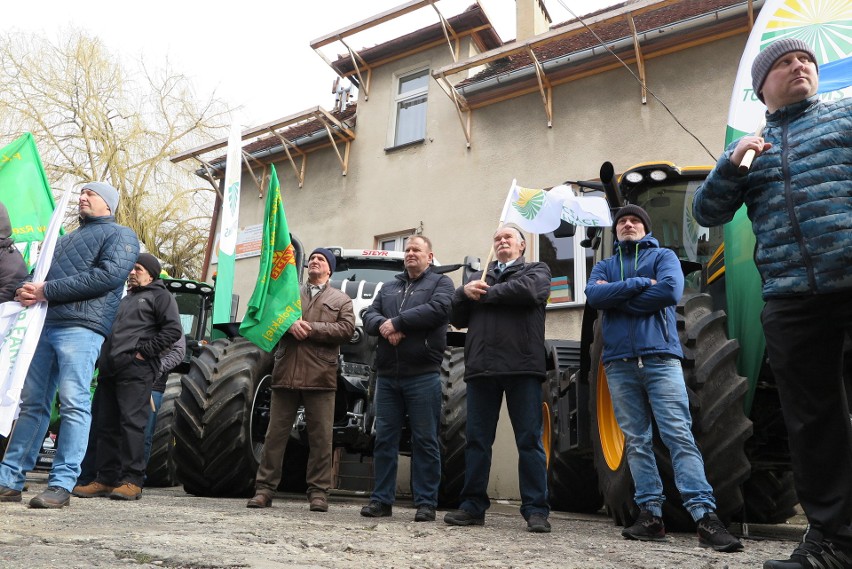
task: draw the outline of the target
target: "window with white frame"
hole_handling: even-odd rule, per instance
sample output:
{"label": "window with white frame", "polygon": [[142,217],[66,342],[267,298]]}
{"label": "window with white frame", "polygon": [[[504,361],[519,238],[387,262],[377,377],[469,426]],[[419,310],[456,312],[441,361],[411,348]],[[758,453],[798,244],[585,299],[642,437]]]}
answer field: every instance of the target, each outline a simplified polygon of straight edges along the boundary
{"label": "window with white frame", "polygon": [[575,235],[571,237],[556,237],[553,232],[539,235],[538,242],[539,261],[546,263],[551,271],[551,292],[548,302],[548,306],[579,304],[585,303],[584,289],[590,273],[596,261],[594,249],[582,247],[580,243],[586,236],[584,227],[578,227]]}
{"label": "window with white frame", "polygon": [[408,231],[395,234],[381,235],[376,237],[376,246],[378,250],[395,251],[404,251],[405,240],[414,234],[413,229]]}
{"label": "window with white frame", "polygon": [[399,146],[425,139],[426,123],[427,95],[429,80],[429,70],[426,68],[398,76],[394,99],[394,127],[393,146]]}

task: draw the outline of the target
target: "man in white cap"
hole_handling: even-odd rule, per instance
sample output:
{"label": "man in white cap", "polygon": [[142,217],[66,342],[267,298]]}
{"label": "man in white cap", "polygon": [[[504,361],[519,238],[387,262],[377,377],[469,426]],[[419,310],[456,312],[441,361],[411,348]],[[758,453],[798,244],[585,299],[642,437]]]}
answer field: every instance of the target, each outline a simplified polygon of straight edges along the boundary
{"label": "man in white cap", "polygon": [[[696,221],[707,227],[727,223],[744,203],[756,237],[755,260],[763,282],[762,295],[766,302],[762,315],[767,351],[787,429],[796,491],[810,527],[789,560],[766,561],[764,569],[852,568],[852,431],[842,369],[845,336],[852,334],[852,98],[822,103],[816,95],[818,84],[818,64],[811,46],[797,39],[782,39],[771,44],[758,54],[752,68],[753,90],[767,106],[766,125],[761,136],[746,136],[730,145],[695,196],[693,210]],[[749,150],[757,154],[749,171],[740,174],[739,167]]]}
{"label": "man in white cap", "polygon": [[29,505],[34,508],[61,508],[68,505],[86,449],[91,419],[90,383],[101,345],[108,334],[121,299],[125,281],[139,254],[139,242],[133,230],[115,223],[114,213],[118,207],[119,195],[115,188],[105,182],[90,182],[83,186],[78,200],[80,227],[62,237],[57,243],[51,268],[44,282],[26,282],[16,290],[16,299],[26,307],[42,301],[49,303],[46,319],[22,392],[20,414],[9,440],[0,468],[0,502],[21,502],[26,473],[34,466],[49,421],[52,404],[58,389],[62,429],[54,462],[49,476],[47,489],[31,499]]}

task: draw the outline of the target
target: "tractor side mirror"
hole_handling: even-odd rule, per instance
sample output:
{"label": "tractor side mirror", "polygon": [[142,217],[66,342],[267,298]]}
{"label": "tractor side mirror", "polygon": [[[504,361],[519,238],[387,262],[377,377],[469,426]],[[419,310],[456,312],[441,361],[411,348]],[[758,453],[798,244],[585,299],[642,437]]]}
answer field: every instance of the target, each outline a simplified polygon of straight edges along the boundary
{"label": "tractor side mirror", "polygon": [[554,238],[567,238],[574,237],[576,233],[576,226],[563,219],[560,222],[560,226],[553,232]]}
{"label": "tractor side mirror", "polygon": [[481,267],[481,263],[480,258],[471,256],[465,256],[463,265],[463,269],[462,284],[466,284],[471,281],[472,276],[475,272],[479,271]]}

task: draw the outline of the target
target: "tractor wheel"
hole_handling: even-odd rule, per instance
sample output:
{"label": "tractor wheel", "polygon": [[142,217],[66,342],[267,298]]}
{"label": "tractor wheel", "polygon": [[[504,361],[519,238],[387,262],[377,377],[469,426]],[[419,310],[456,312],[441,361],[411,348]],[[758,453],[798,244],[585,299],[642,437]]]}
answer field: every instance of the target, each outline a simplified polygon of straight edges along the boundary
{"label": "tractor wheel", "polygon": [[[713,488],[719,516],[724,520],[729,520],[743,509],[742,483],[750,476],[750,463],[745,453],[745,443],[752,433],[752,423],[744,414],[744,398],[748,389],[747,380],[736,372],[738,344],[726,336],[726,313],[713,310],[711,296],[701,293],[691,293],[683,296],[677,307],[677,326],[684,353],[683,368],[693,422],[692,431],[703,457],[708,481]],[[626,459],[623,436],[614,418],[605,373],[601,364],[602,336],[598,325],[592,354],[594,365],[591,375],[592,391],[590,399],[595,444],[596,462],[601,492],[608,510],[617,523],[624,525],[632,523],[636,510],[633,501],[633,485]],[[683,507],[675,485],[671,460],[667,450],[655,432],[654,449],[667,500],[662,509],[668,528],[677,531],[688,531],[695,527],[691,517]]]}
{"label": "tractor wheel", "polygon": [[547,457],[548,483],[548,496],[552,510],[585,513],[597,512],[603,506],[603,500],[598,489],[598,481],[593,457],[585,456],[570,452],[559,452],[559,439],[569,435],[560,431],[559,402],[560,397],[558,380],[545,383],[545,398],[543,406],[543,434],[542,441]]}
{"label": "tractor wheel", "polygon": [[153,435],[149,460],[147,464],[145,485],[151,487],[171,487],[179,485],[174,457],[175,439],[173,429],[175,418],[175,403],[181,392],[181,376],[177,374],[170,374],[167,381],[160,407],[157,413],[157,417]]}
{"label": "tractor wheel", "polygon": [[[598,489],[597,476],[592,456],[570,451],[560,451],[570,437],[571,425],[570,416],[563,417],[559,414],[573,407],[568,402],[573,396],[577,401],[581,398],[575,378],[565,378],[564,374],[580,369],[581,345],[576,341],[551,341],[545,342],[549,357],[553,362],[553,370],[548,371],[547,380],[542,384],[543,398],[542,414],[543,420],[542,441],[547,460],[549,501],[552,509],[556,510],[586,513],[597,512],[604,503]],[[564,393],[561,386],[568,383]]]}
{"label": "tractor wheel", "polygon": [[465,469],[466,424],[467,420],[466,389],[464,378],[465,365],[463,348],[447,348],[441,367],[442,397],[442,411],[440,427],[440,441],[442,469],[438,500],[441,507],[457,507],[464,483]]}
{"label": "tractor wheel", "polygon": [[752,523],[777,524],[784,522],[795,514],[795,507],[798,501],[793,482],[793,475],[791,471],[755,470],[746,482],[743,489],[745,501],[745,513],[741,520]]}
{"label": "tractor wheel", "polygon": [[176,406],[177,410],[175,425],[176,447],[175,453],[179,477],[186,492],[201,496],[249,496],[252,492],[258,464],[257,441],[264,437],[268,414],[264,420],[263,414],[268,412],[268,405],[256,404],[256,399],[262,398],[261,383],[271,372],[274,357],[243,338],[238,338],[233,340],[221,339],[207,345],[197,358],[193,358],[188,373],[182,376],[182,391]]}

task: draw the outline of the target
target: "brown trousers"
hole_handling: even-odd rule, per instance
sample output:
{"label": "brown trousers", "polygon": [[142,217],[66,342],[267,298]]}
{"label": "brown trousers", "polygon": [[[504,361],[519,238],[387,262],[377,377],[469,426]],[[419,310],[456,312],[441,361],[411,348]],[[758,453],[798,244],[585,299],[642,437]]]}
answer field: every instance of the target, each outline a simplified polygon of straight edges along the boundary
{"label": "brown trousers", "polygon": [[299,405],[304,404],[309,447],[306,478],[308,496],[319,495],[326,496],[332,484],[332,445],[335,391],[272,389],[270,420],[256,478],[256,492],[270,495],[274,493],[282,478],[283,458]]}

